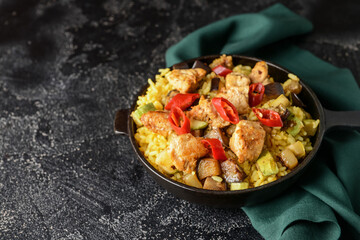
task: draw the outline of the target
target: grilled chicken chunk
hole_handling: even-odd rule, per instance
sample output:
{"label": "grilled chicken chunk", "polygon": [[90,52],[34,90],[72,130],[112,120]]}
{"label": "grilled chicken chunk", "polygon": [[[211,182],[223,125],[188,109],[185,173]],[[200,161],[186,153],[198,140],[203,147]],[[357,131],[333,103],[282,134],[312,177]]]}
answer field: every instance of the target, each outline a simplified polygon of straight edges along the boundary
{"label": "grilled chicken chunk", "polygon": [[248,87],[250,83],[250,78],[243,74],[235,72],[233,72],[231,73],[226,75],[225,82],[226,82],[225,85],[227,89],[234,87]]}
{"label": "grilled chicken chunk", "polygon": [[218,128],[222,128],[231,124],[230,123],[222,119],[220,115],[219,115],[209,99],[205,99],[202,95],[199,101],[199,104],[193,107],[190,111],[186,113],[188,118],[190,119],[194,119],[208,122],[213,127]]}
{"label": "grilled chicken chunk", "polygon": [[213,61],[209,66],[209,67],[213,69],[214,68],[219,65],[221,65],[227,68],[232,69],[233,69],[234,65],[233,66],[232,56],[226,56],[225,54],[221,56]]}
{"label": "grilled chicken chunk", "polygon": [[232,103],[240,115],[248,112],[249,108],[248,99],[249,86],[244,86],[246,87],[232,87],[227,89],[223,89],[215,96],[218,97],[222,97],[226,99]]}
{"label": "grilled chicken chunk", "polygon": [[166,136],[172,131],[172,128],[169,121],[168,122],[169,113],[164,111],[149,111],[141,116],[141,121],[145,127],[147,127],[150,131]]}
{"label": "grilled chicken chunk", "polygon": [[224,160],[221,164],[221,168],[225,179],[228,183],[236,182],[240,182],[247,177],[246,176],[246,175],[240,168],[237,164],[235,160],[229,159],[225,161]]}
{"label": "grilled chicken chunk", "polygon": [[247,160],[252,161],[256,160],[259,156],[262,151],[264,143],[266,133],[259,122],[255,122],[246,120],[241,120],[237,125],[235,131],[230,139],[230,149],[237,155],[239,163],[242,163]]}
{"label": "grilled chicken chunk", "polygon": [[195,170],[197,164],[197,160],[206,155],[208,151],[201,142],[201,138],[195,138],[192,134],[188,133],[180,135],[174,134],[170,136],[169,143],[169,152],[174,164],[177,169],[184,172],[189,173]]}
{"label": "grilled chicken chunk", "polygon": [[176,89],[181,93],[186,93],[194,91],[197,88],[200,81],[206,74],[206,70],[205,70],[201,68],[196,68],[194,69],[176,69],[172,70],[170,74],[166,76],[168,80],[174,87]]}
{"label": "grilled chicken chunk", "polygon": [[268,75],[268,66],[265,61],[261,61],[256,63],[249,76],[253,84],[254,83],[262,83],[267,79]]}

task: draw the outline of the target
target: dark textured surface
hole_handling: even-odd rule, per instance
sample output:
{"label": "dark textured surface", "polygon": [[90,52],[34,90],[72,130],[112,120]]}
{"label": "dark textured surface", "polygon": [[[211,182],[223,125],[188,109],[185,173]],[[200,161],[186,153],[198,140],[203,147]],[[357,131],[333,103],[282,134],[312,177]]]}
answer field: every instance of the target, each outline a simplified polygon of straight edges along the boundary
{"label": "dark textured surface", "polygon": [[[102,0],[72,1],[6,0],[0,2],[0,191],[0,239],[234,239],[261,239],[242,210],[230,210],[214,209],[196,205],[177,199],[154,183],[137,160],[127,137],[114,135],[112,125],[115,109],[128,108],[142,85],[156,73],[156,69],[164,66],[164,54],[166,49],[194,30],[211,22],[239,13],[259,11],[277,2],[272,0],[260,1],[186,1],[144,0],[130,1]],[[312,21],[315,27],[314,32],[296,40],[298,45],[311,51],[317,56],[338,66],[350,68],[356,78],[360,80],[360,17],[360,3],[346,0],[337,5],[326,1],[296,0],[282,2],[289,8]]]}

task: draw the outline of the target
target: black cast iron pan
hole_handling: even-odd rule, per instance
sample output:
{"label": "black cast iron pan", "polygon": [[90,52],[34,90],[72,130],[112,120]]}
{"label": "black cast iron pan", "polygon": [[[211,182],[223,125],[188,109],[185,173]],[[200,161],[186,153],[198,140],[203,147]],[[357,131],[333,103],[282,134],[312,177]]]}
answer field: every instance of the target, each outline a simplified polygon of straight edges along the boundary
{"label": "black cast iron pan", "polygon": [[[178,197],[195,203],[218,207],[238,207],[255,204],[273,198],[281,193],[295,182],[309,166],[313,160],[319,148],[326,131],[336,127],[357,129],[360,130],[360,111],[347,111],[341,112],[324,109],[313,91],[305,84],[301,82],[303,89],[299,96],[306,106],[305,110],[310,113],[314,119],[320,119],[320,124],[317,133],[311,140],[313,144],[313,149],[301,162],[294,170],[287,175],[275,181],[259,187],[244,190],[234,191],[215,191],[200,189],[183,184],[170,179],[155,169],[145,158],[139,149],[138,145],[134,137],[136,130],[136,126],[129,114],[136,109],[136,104],[136,99],[130,109],[122,109],[117,111],[114,124],[115,132],[121,134],[125,134],[129,136],[132,146],[140,161],[153,178],[163,187]],[[289,71],[281,67],[270,62],[266,61],[269,68],[269,75],[273,77],[275,81],[282,82],[287,81]],[[253,67],[260,59],[251,57],[232,55],[234,64],[235,65],[241,64]],[[211,56],[205,56],[185,61],[191,67],[196,59],[209,64],[221,55],[213,55]],[[142,90],[137,97],[144,94],[148,86],[147,84]]]}

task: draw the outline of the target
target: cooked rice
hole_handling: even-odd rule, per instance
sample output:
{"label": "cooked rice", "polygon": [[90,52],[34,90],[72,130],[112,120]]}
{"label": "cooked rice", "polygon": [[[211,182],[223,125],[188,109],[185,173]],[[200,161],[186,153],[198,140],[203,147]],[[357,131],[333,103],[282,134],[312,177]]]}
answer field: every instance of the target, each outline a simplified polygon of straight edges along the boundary
{"label": "cooked rice", "polygon": [[[166,137],[152,132],[145,127],[138,127],[135,134],[135,138],[139,145],[141,151],[149,162],[157,169],[161,172],[167,175],[172,179],[183,183],[182,176],[183,176],[182,172],[177,172],[170,176],[163,171],[155,162],[157,156],[168,147],[168,141]],[[291,144],[292,144],[299,140],[304,146],[306,153],[310,152],[313,149],[309,138],[307,132],[303,129],[294,137],[278,127],[274,127],[266,137],[264,147],[266,149],[274,156],[279,155],[279,153]],[[170,71],[169,67],[165,69],[160,69],[158,74],[155,78],[155,83],[150,79],[148,80],[149,86],[145,95],[139,97],[137,103],[138,106],[142,106],[152,102],[157,110],[162,110],[165,103],[165,97],[173,88],[166,78],[166,73],[167,75]],[[243,163],[239,164],[247,176],[243,181],[249,183],[249,188],[261,186],[274,181],[286,175],[292,171],[283,166],[279,159],[275,159],[279,171],[276,175],[264,176],[257,168],[256,161],[252,162],[246,161]],[[211,85],[211,80],[214,76],[215,73],[212,72],[205,77],[203,84],[199,91],[200,94],[209,94]],[[298,107],[290,106],[289,109],[293,112],[295,116],[301,120],[310,118],[310,114]],[[251,67],[247,66],[238,65],[234,67],[233,71],[249,75],[251,71]],[[256,116],[251,111],[247,119],[252,120],[257,120]],[[298,77],[293,74],[289,74],[290,79],[298,80]],[[267,107],[272,100],[270,100],[261,107]],[[221,81],[225,82],[225,78],[221,77]]]}

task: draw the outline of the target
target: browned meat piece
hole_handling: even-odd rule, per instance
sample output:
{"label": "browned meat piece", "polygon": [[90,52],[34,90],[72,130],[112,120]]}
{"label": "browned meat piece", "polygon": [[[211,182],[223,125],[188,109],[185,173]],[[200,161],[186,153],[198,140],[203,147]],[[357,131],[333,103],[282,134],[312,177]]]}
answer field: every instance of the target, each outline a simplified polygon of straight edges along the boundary
{"label": "browned meat piece", "polygon": [[217,176],[222,174],[220,166],[219,161],[212,158],[203,158],[205,159],[201,159],[198,165],[198,174],[199,180],[202,180],[207,177],[212,176]]}
{"label": "browned meat piece", "polygon": [[170,74],[166,76],[168,80],[173,86],[173,87],[182,93],[186,93],[194,91],[197,88],[200,81],[206,74],[206,70],[205,70],[201,68],[197,68],[193,69],[176,69],[172,70]]}
{"label": "browned meat piece", "polygon": [[225,85],[227,89],[234,87],[248,87],[250,83],[250,78],[243,74],[235,72],[229,73],[231,74],[226,75],[225,81],[226,81]]}
{"label": "browned meat piece", "polygon": [[224,160],[221,164],[221,168],[225,179],[228,183],[236,182],[240,182],[247,177],[246,176],[246,175],[240,168],[237,164],[235,160],[229,159],[225,161]]}
{"label": "browned meat piece", "polygon": [[228,122],[222,119],[220,115],[219,115],[209,99],[205,99],[202,95],[201,97],[198,105],[194,106],[190,111],[186,112],[188,119],[192,118],[194,119],[208,122],[213,127],[218,128],[222,128],[231,124]]}
{"label": "browned meat piece", "polygon": [[252,70],[249,76],[253,84],[254,83],[263,83],[268,77],[268,66],[265,61],[260,61],[259,63],[258,61]]}
{"label": "browned meat piece", "polygon": [[213,190],[217,190],[224,191],[226,190],[226,185],[225,181],[220,182],[216,181],[211,177],[207,177],[205,180],[203,187],[203,189]]}
{"label": "browned meat piece", "polygon": [[232,56],[226,56],[225,54],[221,56],[213,61],[209,66],[212,70],[215,66],[221,65],[227,68],[232,69],[233,69],[234,65],[233,66]]}
{"label": "browned meat piece", "polygon": [[250,121],[246,120],[241,120],[237,125],[235,131],[230,139],[230,147],[233,152],[237,155],[239,163],[242,163],[247,160],[252,161],[256,160],[259,156],[262,151],[266,134],[264,129],[262,127],[259,122]]}
{"label": "browned meat piece", "polygon": [[218,97],[222,97],[226,99],[232,103],[240,115],[248,112],[249,110],[248,97],[249,87],[247,86],[245,87],[234,87],[227,89],[223,89],[215,96]]}
{"label": "browned meat piece", "polygon": [[196,166],[197,160],[206,155],[208,151],[201,142],[201,138],[195,138],[192,134],[188,133],[183,135],[171,134],[169,141],[169,152],[174,164],[177,169],[184,172],[189,173],[195,170]]}
{"label": "browned meat piece", "polygon": [[172,128],[168,120],[169,114],[168,112],[162,111],[149,111],[141,116],[141,121],[145,127],[147,127],[150,131],[166,136],[172,131]]}

